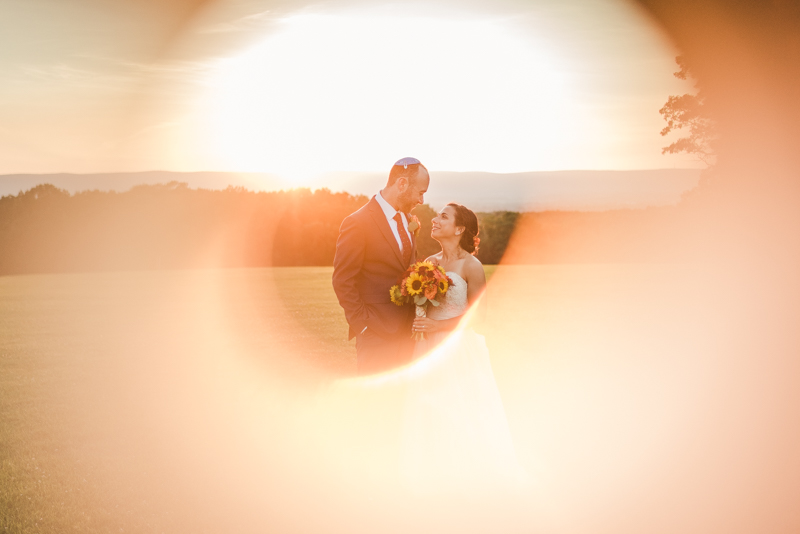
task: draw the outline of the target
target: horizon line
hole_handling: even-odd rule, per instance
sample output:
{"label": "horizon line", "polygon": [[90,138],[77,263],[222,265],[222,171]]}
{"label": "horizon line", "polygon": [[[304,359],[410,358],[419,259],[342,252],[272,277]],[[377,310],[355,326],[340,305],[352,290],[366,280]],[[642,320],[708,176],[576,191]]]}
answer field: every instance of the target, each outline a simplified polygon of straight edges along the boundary
{"label": "horizon line", "polygon": [[[228,170],[224,171],[216,170],[184,171],[157,169],[139,171],[107,171],[85,172],[58,171],[54,172],[14,172],[0,174],[0,178],[8,176],[32,176],[55,175],[70,175],[79,176],[113,174],[139,174],[162,173],[191,174],[237,174],[282,176],[282,174],[274,171],[242,171]],[[538,173],[574,172],[631,172],[677,170],[703,171],[708,168],[692,167],[662,167],[660,168],[618,169],[573,169],[539,170],[504,172],[478,170],[456,171],[441,169],[429,169],[429,172],[464,173],[478,173],[502,175],[508,175]],[[366,171],[362,170],[331,170],[314,174],[320,176],[327,174],[338,173],[367,174],[389,172],[382,170]]]}

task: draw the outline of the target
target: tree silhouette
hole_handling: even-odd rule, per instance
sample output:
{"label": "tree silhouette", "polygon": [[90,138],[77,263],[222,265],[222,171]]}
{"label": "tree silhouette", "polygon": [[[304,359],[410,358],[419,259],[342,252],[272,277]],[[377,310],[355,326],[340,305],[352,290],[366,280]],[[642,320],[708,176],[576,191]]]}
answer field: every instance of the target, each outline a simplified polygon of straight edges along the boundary
{"label": "tree silhouette", "polygon": [[[689,135],[679,139],[662,149],[662,154],[673,154],[683,152],[696,155],[699,159],[708,165],[712,165],[715,155],[714,145],[717,138],[716,124],[709,111],[705,95],[700,87],[696,83],[697,93],[677,96],[669,96],[668,101],[659,111],[667,123],[660,133],[663,137],[675,130],[687,130]],[[676,61],[680,70],[673,75],[682,80],[692,77],[691,71],[685,56],[676,56]]]}
{"label": "tree silhouette", "polygon": [[477,256],[483,263],[490,264],[495,264],[499,263],[504,254],[516,226],[520,214],[516,212],[506,211],[497,211],[499,212],[478,213],[480,243]]}

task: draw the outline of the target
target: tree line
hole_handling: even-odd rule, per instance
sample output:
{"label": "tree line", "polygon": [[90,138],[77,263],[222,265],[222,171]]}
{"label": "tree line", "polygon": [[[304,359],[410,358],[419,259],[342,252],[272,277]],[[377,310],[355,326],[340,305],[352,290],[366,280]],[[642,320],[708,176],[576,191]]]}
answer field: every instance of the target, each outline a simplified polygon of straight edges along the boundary
{"label": "tree line", "polygon": [[[332,265],[340,222],[368,201],[366,196],[332,192],[326,189],[255,192],[239,187],[217,190],[191,189],[184,183],[173,182],[168,184],[137,186],[126,192],[86,191],[72,194],[51,185],[41,185],[19,194],[0,198],[0,274],[199,268]],[[517,258],[526,263],[633,261],[651,259],[636,243],[651,239],[655,221],[669,218],[670,208],[654,208],[647,210],[623,210],[604,212],[558,212],[520,213],[505,211],[478,214],[481,240],[478,256],[485,264],[499,263],[516,233],[525,237],[516,240]],[[440,250],[437,243],[430,237],[431,221],[436,212],[424,204],[414,210],[422,225],[417,249],[421,258]]]}

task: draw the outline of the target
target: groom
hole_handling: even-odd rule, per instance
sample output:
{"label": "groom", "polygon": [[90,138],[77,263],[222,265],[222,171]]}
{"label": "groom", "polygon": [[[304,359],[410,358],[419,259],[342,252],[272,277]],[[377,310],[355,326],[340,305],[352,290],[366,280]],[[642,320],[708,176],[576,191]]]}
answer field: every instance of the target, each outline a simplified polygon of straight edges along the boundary
{"label": "groom", "polygon": [[356,337],[358,375],[364,375],[384,371],[410,362],[413,349],[411,329],[414,313],[413,306],[397,306],[390,301],[389,289],[398,282],[409,265],[416,261],[416,249],[415,222],[409,232],[409,212],[422,202],[430,181],[427,169],[416,158],[403,158],[393,165],[385,187],[364,206],[346,218],[341,225],[334,258],[333,287],[349,325],[349,339]]}

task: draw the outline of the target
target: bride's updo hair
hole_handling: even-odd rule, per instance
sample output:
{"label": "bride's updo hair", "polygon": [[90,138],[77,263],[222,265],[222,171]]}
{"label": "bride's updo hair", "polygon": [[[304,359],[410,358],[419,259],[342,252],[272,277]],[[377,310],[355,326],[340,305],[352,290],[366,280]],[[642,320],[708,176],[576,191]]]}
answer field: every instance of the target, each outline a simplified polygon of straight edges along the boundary
{"label": "bride's updo hair", "polygon": [[478,221],[477,217],[474,212],[462,205],[454,203],[447,204],[455,209],[455,225],[464,227],[465,229],[461,236],[459,244],[461,248],[473,255],[477,253],[480,240],[478,236],[479,232]]}

